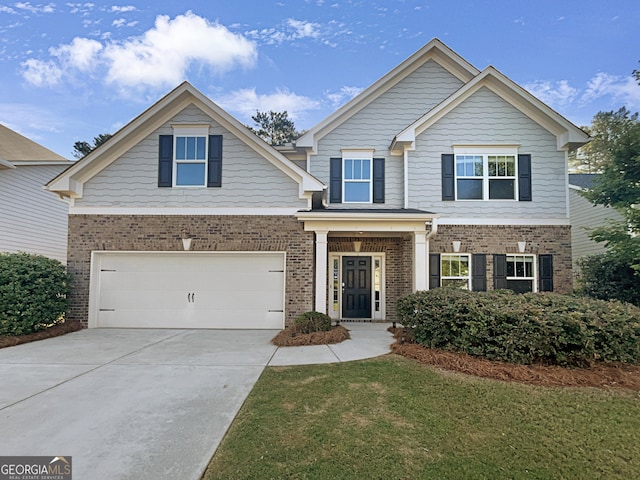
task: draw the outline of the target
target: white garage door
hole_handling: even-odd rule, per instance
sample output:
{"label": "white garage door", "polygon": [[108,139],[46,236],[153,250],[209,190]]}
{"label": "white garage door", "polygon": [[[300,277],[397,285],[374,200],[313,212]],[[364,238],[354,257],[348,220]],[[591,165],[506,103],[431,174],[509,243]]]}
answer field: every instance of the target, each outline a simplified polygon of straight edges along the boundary
{"label": "white garage door", "polygon": [[238,328],[281,329],[284,325],[284,253],[207,253],[193,252],[163,253],[130,253],[94,252],[92,265],[92,303],[89,326],[105,327],[164,328]]}

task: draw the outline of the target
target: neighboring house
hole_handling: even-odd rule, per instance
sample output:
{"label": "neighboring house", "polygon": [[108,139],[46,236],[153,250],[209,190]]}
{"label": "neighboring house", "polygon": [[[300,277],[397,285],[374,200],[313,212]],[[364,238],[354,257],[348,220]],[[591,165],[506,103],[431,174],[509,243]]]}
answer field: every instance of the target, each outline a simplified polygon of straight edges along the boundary
{"label": "neighboring house", "polygon": [[0,124],[0,252],[16,252],[21,251],[44,255],[65,262],[67,255],[67,236],[68,204],[60,200],[52,193],[44,189],[45,184],[69,166],[72,162],[10,129]]}
{"label": "neighboring house", "polygon": [[599,243],[590,239],[588,231],[596,227],[605,225],[611,221],[621,221],[625,219],[614,209],[600,205],[595,205],[582,196],[580,192],[591,187],[598,174],[569,174],[569,195],[570,217],[572,229],[572,250],[574,277],[578,272],[577,260],[585,256],[602,253],[606,250],[604,243]]}
{"label": "neighboring house", "polygon": [[[479,290],[508,287],[518,291],[572,291],[571,242],[567,200],[567,152],[589,141],[585,133],[490,66],[481,72],[435,39],[289,146],[275,150],[188,83],[183,83],[115,134],[108,142],[49,183],[48,189],[71,199],[69,223],[69,268],[75,279],[70,319],[102,327],[280,328],[302,312],[314,309],[329,313],[333,318],[395,320],[397,299],[413,291],[450,285]],[[183,251],[182,236],[191,238],[191,251]]]}

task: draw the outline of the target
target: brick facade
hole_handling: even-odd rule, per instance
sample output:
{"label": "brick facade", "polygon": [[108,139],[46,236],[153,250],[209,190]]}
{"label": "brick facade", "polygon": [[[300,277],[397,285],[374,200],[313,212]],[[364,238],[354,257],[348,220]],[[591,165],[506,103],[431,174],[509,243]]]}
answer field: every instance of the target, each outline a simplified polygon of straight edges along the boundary
{"label": "brick facade", "polygon": [[554,290],[559,293],[571,293],[573,289],[572,285],[571,226],[515,226],[493,225],[486,226],[442,225],[435,236],[430,240],[430,253],[453,253],[452,241],[461,241],[460,253],[487,253],[487,289],[493,289],[493,261],[492,254],[510,254],[519,253],[517,241],[527,241],[525,253],[530,254],[553,254]]}
{"label": "brick facade", "polygon": [[183,251],[181,237],[183,228],[188,228],[193,239],[192,251],[286,251],[286,263],[285,320],[287,324],[299,314],[313,309],[314,284],[314,234],[303,230],[301,223],[293,217],[281,216],[191,216],[69,215],[68,269],[72,276],[73,282],[68,320],[82,322],[86,327],[88,319],[88,310],[91,252],[95,250],[118,251]]}

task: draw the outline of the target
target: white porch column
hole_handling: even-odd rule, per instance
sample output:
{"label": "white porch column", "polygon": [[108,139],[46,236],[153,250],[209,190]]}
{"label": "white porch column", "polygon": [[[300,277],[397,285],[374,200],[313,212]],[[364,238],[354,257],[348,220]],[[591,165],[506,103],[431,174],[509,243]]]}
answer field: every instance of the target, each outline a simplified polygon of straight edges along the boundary
{"label": "white porch column", "polygon": [[320,231],[316,230],[315,233],[316,241],[315,245],[316,249],[315,258],[315,270],[316,274],[315,279],[315,310],[322,313],[327,313],[327,302],[326,298],[327,294],[327,253],[328,255],[327,240],[328,230],[324,230]]}
{"label": "white porch column", "polygon": [[428,243],[426,239],[426,232],[414,232],[414,241],[413,248],[414,252],[413,279],[413,291],[424,290],[428,290],[428,271],[427,267],[428,253]]}

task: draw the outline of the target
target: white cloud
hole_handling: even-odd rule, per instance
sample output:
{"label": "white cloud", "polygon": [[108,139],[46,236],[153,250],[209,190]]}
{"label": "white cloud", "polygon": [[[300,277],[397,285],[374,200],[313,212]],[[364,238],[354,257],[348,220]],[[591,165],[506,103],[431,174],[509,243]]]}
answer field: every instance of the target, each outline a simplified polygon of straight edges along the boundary
{"label": "white cloud", "polygon": [[[155,26],[138,37],[131,37],[123,41],[102,43],[96,40],[76,37],[70,44],[64,44],[49,49],[50,58],[46,60],[31,58],[22,63],[24,79],[35,86],[54,86],[65,78],[72,78],[79,72],[92,72],[97,66],[106,70],[106,82],[120,86],[126,92],[128,87],[157,87],[174,86],[185,78],[188,68],[193,64],[208,66],[216,72],[221,73],[236,67],[250,67],[255,64],[257,56],[255,44],[242,36],[231,32],[225,27],[217,23],[213,24],[190,12],[172,19],[166,16],[157,16]],[[125,24],[133,27],[136,21]]]}
{"label": "white cloud", "polygon": [[146,32],[140,37],[133,38],[120,43],[113,43],[106,46],[103,56],[109,65],[107,82],[128,86],[144,85],[157,87],[177,84],[184,79],[187,70],[192,63],[197,62],[208,66],[219,72],[224,72],[237,66],[250,67],[255,64],[257,53],[254,43],[240,35],[232,33],[224,25],[213,24],[189,11],[172,20],[167,16],[157,16],[154,28]]}
{"label": "white cloud", "polygon": [[14,7],[21,10],[25,10],[31,13],[53,13],[55,10],[55,4],[51,3],[44,5],[41,4],[37,5],[33,5],[29,2],[18,2],[14,4]]}
{"label": "white cloud", "polygon": [[556,82],[546,81],[537,81],[529,84],[525,84],[524,87],[526,89],[543,102],[551,106],[563,106],[571,103],[579,96],[579,90],[573,87],[565,80],[561,80]]}
{"label": "white cloud", "polygon": [[331,101],[333,107],[337,107],[359,94],[363,89],[359,87],[349,86],[344,86],[337,92],[325,92],[326,97]]}
{"label": "white cloud", "polygon": [[103,48],[102,44],[95,40],[77,37],[69,44],[61,45],[56,48],[51,48],[50,53],[54,56],[60,59],[61,64],[66,67],[72,67],[84,72],[92,70],[99,61],[98,54]]}
{"label": "white cloud", "polygon": [[632,76],[618,76],[600,72],[593,77],[587,84],[587,88],[581,98],[581,102],[587,103],[603,97],[610,97],[615,101],[624,103],[629,108],[640,108],[640,87]]}
{"label": "white cloud", "polygon": [[287,111],[291,119],[298,120],[303,117],[307,111],[320,108],[320,102],[305,96],[298,95],[286,89],[279,89],[270,94],[258,94],[254,88],[249,89],[243,89],[234,91],[220,98],[216,99],[216,103],[226,110],[239,114],[247,120],[258,111],[274,111],[278,112]]}
{"label": "white cloud", "polygon": [[110,12],[121,13],[133,11],[135,11],[137,7],[130,5],[126,6],[112,6],[110,10]]}
{"label": "white cloud", "polygon": [[35,59],[28,59],[21,64],[23,68],[22,74],[26,81],[38,87],[51,86],[58,84],[62,77],[62,71],[54,61],[43,61]]}
{"label": "white cloud", "polygon": [[0,13],[6,13],[13,14],[17,14],[17,12],[13,9],[10,7],[4,5],[0,5]]}
{"label": "white cloud", "polygon": [[305,38],[317,39],[321,36],[320,24],[288,18],[283,24],[277,27],[273,27],[259,30],[252,30],[245,33],[249,37],[263,42],[270,45],[279,44]]}
{"label": "white cloud", "polygon": [[69,13],[73,14],[80,13],[84,14],[85,15],[95,7],[95,4],[91,3],[66,3],[66,6],[70,7],[71,9]]}

